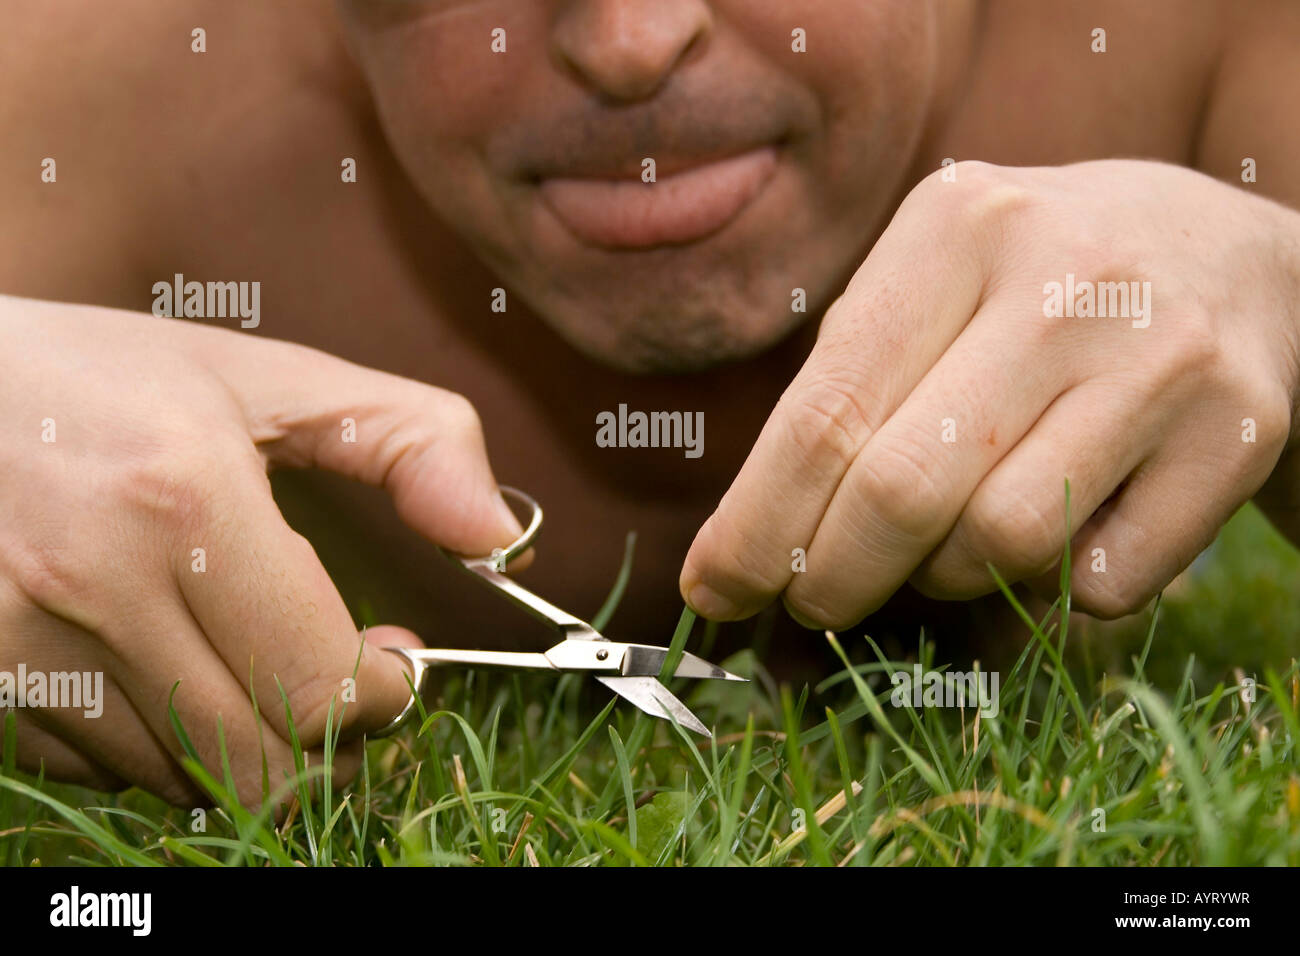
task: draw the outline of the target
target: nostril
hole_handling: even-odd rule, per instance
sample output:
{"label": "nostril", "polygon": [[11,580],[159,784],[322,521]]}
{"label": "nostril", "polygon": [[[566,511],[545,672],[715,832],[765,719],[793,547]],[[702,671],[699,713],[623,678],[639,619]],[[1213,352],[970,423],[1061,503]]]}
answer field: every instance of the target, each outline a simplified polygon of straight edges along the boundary
{"label": "nostril", "polygon": [[711,30],[712,18],[707,4],[699,0],[619,0],[568,5],[552,27],[552,41],[560,61],[584,85],[603,98],[627,102],[647,99],[655,94],[685,60],[698,54]]}

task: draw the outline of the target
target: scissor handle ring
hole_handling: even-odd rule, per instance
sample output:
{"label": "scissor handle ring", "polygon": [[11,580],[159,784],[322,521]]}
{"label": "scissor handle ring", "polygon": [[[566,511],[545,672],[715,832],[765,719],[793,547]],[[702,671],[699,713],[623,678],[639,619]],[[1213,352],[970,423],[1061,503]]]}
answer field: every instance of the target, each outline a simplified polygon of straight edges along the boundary
{"label": "scissor handle ring", "polygon": [[383,650],[389,651],[400,656],[412,666],[411,683],[414,689],[410,697],[398,715],[382,727],[367,736],[374,738],[380,738],[389,736],[395,733],[405,725],[417,711],[417,699],[422,691],[423,679],[428,666],[425,662],[408,653],[408,649],[400,647],[384,647]]}
{"label": "scissor handle ring", "polygon": [[[540,531],[543,519],[542,508],[534,498],[519,489],[507,486],[500,486],[503,497],[524,504],[531,512],[527,525],[521,536],[504,549],[500,549],[490,556],[470,558],[455,556],[466,568],[485,567],[498,571],[504,571],[509,562],[528,550],[532,545]],[[390,736],[403,727],[417,710],[417,700],[422,690],[423,681],[428,664],[404,648],[396,647],[387,647],[383,649],[399,655],[412,666],[411,680],[414,692],[401,711],[395,718],[369,735],[376,738]]]}
{"label": "scissor handle ring", "polygon": [[542,508],[534,498],[519,489],[502,485],[500,490],[504,498],[514,500],[526,506],[531,512],[527,525],[521,536],[504,549],[499,549],[487,557],[459,558],[465,567],[488,566],[500,571],[505,570],[508,563],[527,551],[532,545],[541,529],[543,518]]}

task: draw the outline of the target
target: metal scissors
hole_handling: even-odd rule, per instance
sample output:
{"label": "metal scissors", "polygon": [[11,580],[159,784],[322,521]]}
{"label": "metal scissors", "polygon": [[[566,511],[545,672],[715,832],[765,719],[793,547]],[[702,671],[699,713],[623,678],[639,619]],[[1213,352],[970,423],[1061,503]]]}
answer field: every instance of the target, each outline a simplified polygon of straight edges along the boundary
{"label": "metal scissors", "polygon": [[[505,549],[496,549],[490,557],[466,558],[446,553],[449,558],[557,632],[561,641],[543,652],[525,652],[430,648],[386,648],[411,664],[414,693],[399,715],[372,736],[389,736],[406,724],[417,711],[416,704],[430,667],[453,665],[591,674],[612,691],[652,717],[671,719],[699,734],[711,737],[709,729],[657,678],[669,650],[662,646],[611,642],[587,622],[553,605],[505,575],[508,563],[529,549],[540,532],[543,514],[537,501],[517,489],[501,486],[502,494],[527,506],[532,513],[522,536]],[[746,680],[685,651],[674,672],[675,677],[740,681]]]}

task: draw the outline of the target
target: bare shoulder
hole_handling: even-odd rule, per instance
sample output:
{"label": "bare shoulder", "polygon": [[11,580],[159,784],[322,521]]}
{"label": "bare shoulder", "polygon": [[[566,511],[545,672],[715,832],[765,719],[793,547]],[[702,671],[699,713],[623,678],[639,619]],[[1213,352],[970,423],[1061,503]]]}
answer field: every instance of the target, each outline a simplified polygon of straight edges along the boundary
{"label": "bare shoulder", "polygon": [[971,79],[951,122],[950,155],[970,155],[1009,165],[1054,165],[1118,156],[1141,156],[1185,164],[1192,161],[1207,94],[1223,47],[1222,26],[1226,6],[1215,0],[985,0],[979,9],[976,51],[970,71]]}
{"label": "bare shoulder", "polygon": [[244,142],[257,139],[250,127],[271,128],[285,100],[277,94],[311,76],[328,76],[323,60],[332,55],[328,0],[277,0],[273,3],[232,3],[225,0],[44,0],[40,3],[0,3],[0,136],[0,255],[0,291],[65,300],[112,300],[114,285],[130,281],[132,254],[174,213],[175,189],[198,190],[195,158],[239,145],[226,134],[237,124]]}
{"label": "bare shoulder", "polygon": [[[337,53],[329,0],[275,0],[274,3],[229,3],[228,0],[43,0],[38,4],[8,3],[0,6],[0,79],[18,94],[0,99],[0,119],[8,132],[30,138],[69,137],[75,131],[76,140],[114,129],[122,122],[171,113],[189,107],[211,110],[213,93],[220,93],[223,103],[251,102],[268,92],[267,85],[287,81]],[[126,146],[129,136],[94,135],[95,150],[110,149],[119,140]]]}
{"label": "bare shoulder", "polygon": [[1296,105],[1300,98],[1300,3],[1290,0],[1223,0],[1224,50],[1209,94],[1198,152],[1199,169],[1231,182],[1248,183],[1250,188],[1300,209],[1300,125]]}

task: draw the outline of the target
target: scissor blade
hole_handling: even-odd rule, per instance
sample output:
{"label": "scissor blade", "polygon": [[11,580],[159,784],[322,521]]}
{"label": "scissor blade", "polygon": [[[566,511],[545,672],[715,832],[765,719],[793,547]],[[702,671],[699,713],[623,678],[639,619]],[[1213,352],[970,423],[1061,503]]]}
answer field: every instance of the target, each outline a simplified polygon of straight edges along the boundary
{"label": "scissor blade", "polygon": [[646,676],[624,677],[607,677],[598,675],[597,679],[621,697],[627,700],[644,712],[652,716],[664,719],[674,719],[683,726],[706,737],[712,736],[707,727],[674,695],[654,677]]}
{"label": "scissor blade", "polygon": [[[669,649],[650,645],[629,645],[623,664],[623,673],[628,676],[658,676],[661,670]],[[688,652],[684,652],[673,676],[680,678],[707,679],[717,679],[743,682],[747,680]]]}

